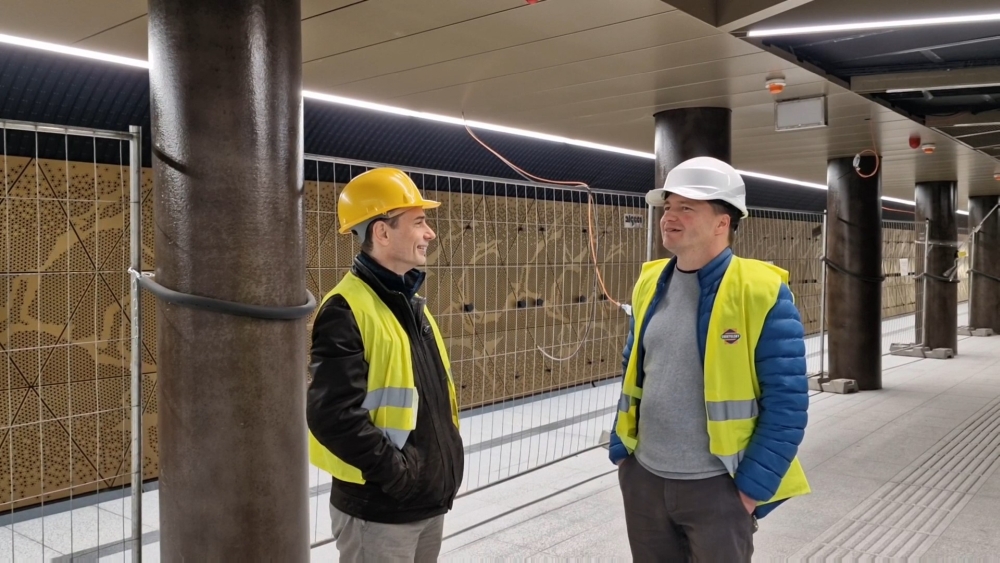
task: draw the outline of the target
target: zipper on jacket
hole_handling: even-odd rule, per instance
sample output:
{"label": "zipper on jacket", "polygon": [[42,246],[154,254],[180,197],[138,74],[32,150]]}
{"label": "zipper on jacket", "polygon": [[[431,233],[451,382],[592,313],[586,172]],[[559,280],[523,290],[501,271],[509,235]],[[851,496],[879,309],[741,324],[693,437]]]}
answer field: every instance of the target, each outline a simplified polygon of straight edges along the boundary
{"label": "zipper on jacket", "polygon": [[[431,388],[427,390],[434,395],[434,403],[431,407],[433,411],[441,411],[442,407],[440,379],[433,377],[432,373],[438,371],[436,365],[426,357],[427,352],[420,324],[412,302],[399,293],[400,300],[406,303],[407,319],[413,330],[412,332],[417,338],[416,347],[417,353],[413,355],[419,360],[421,371],[431,380],[426,382]],[[451,474],[454,482],[454,465],[449,456],[450,448],[446,448],[442,440],[442,431],[439,427],[439,417],[431,415],[430,420],[441,457],[442,467],[447,474]],[[451,416],[450,411],[450,398],[447,404],[449,421]],[[436,347],[436,339],[432,342]],[[413,342],[410,349],[414,349]]]}

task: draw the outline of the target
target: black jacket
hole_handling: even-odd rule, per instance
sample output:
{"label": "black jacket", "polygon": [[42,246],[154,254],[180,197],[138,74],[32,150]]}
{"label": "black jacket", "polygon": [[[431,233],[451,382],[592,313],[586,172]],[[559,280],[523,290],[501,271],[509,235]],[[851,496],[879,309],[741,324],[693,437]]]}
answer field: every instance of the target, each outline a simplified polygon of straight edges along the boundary
{"label": "black jacket", "polygon": [[355,260],[352,272],[375,291],[409,334],[415,381],[419,396],[417,424],[401,451],[372,423],[367,410],[361,407],[367,391],[368,366],[364,359],[362,337],[350,307],[341,295],[333,296],[322,306],[314,322],[310,369],[313,377],[307,396],[307,420],[309,428],[317,441],[347,463],[361,470],[366,483],[362,485],[333,480],[330,502],[340,511],[363,520],[384,523],[409,523],[444,514],[451,508],[463,477],[464,465],[462,440],[452,418],[446,371],[424,311],[424,299],[415,295],[425,275],[414,270],[402,277],[387,270],[362,253]]}

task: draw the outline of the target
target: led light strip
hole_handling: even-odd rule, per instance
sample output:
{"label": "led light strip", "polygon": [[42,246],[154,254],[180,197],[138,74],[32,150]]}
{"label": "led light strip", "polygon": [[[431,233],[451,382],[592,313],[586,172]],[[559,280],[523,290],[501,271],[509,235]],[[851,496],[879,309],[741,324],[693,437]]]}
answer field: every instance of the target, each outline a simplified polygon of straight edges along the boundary
{"label": "led light strip", "polygon": [[[655,159],[655,154],[640,151],[515,128],[420,111],[311,91],[303,90],[302,94],[304,98],[397,115],[486,130],[525,137],[649,159]],[[148,61],[125,57],[35,40],[0,34],[0,43],[7,44],[147,69],[151,66]],[[817,189],[828,189],[825,185],[765,174],[739,170],[740,175]],[[911,205],[915,202],[883,196],[882,200]]]}
{"label": "led light strip", "polygon": [[0,43],[30,48],[85,58],[98,60],[135,67],[149,69],[148,61],[109,54],[46,42],[0,34]]}
{"label": "led light strip", "polygon": [[847,31],[942,25],[949,25],[971,23],[984,23],[1000,21],[1000,13],[988,14],[896,20],[827,25],[754,30],[748,32],[748,37],[771,37]]}

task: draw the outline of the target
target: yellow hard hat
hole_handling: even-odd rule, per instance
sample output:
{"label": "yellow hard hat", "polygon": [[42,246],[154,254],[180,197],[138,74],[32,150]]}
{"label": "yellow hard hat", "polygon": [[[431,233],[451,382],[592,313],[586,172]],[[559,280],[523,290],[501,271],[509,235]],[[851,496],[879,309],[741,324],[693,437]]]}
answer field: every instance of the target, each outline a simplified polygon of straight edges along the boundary
{"label": "yellow hard hat", "polygon": [[338,217],[340,224],[339,234],[348,234],[353,227],[398,209],[413,208],[431,209],[441,206],[439,202],[423,199],[417,187],[409,176],[400,170],[392,168],[376,168],[358,175],[345,186],[339,197],[338,206]]}

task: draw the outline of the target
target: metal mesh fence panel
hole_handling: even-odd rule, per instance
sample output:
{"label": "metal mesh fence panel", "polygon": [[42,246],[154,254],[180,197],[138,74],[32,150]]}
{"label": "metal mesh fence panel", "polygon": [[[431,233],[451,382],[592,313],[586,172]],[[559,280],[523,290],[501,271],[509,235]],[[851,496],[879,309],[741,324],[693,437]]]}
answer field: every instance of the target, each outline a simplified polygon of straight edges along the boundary
{"label": "metal mesh fence panel", "polygon": [[0,323],[0,521],[0,560],[45,560],[62,555],[82,556],[124,551],[132,534],[128,493],[131,474],[131,409],[128,253],[130,136],[125,133],[71,129],[35,124],[0,121],[0,181],[3,185],[0,296],[3,319]]}
{"label": "metal mesh fence panel", "polygon": [[920,314],[920,305],[916,299],[915,285],[918,272],[914,272],[917,263],[916,254],[918,247],[915,226],[912,221],[883,221],[883,270],[885,277],[882,292],[882,334],[883,338],[882,349],[884,355],[889,353],[891,345],[896,343],[911,344],[917,343],[918,336],[915,329],[915,314]]}
{"label": "metal mesh fence panel", "polygon": [[[615,300],[627,303],[647,252],[646,207],[642,194],[595,192],[589,220],[587,191],[422,170],[408,171],[425,197],[443,203],[427,215],[438,236],[428,254],[427,278],[422,291],[447,343],[461,410],[461,432],[465,447],[465,478],[461,492],[473,491],[599,445],[602,432],[610,428],[620,391],[621,351],[628,325],[625,313],[605,297],[594,270],[590,246],[593,241],[607,292]],[[359,249],[353,237],[337,235],[336,200],[347,181],[375,165],[311,156],[306,163],[307,244],[310,291],[324,296],[344,276]],[[322,541],[329,533],[325,493],[330,477],[313,467],[313,541]]]}
{"label": "metal mesh fence panel", "polygon": [[823,290],[822,285],[822,263],[824,230],[822,214],[778,210],[752,209],[750,216],[742,221],[734,240],[733,249],[736,255],[766,261],[789,272],[788,285],[792,292],[805,329],[808,372],[814,375],[822,369],[821,356],[826,348],[820,328]]}

